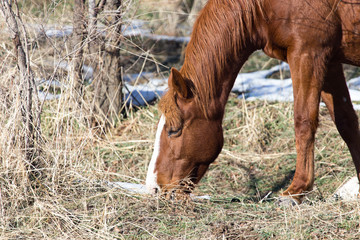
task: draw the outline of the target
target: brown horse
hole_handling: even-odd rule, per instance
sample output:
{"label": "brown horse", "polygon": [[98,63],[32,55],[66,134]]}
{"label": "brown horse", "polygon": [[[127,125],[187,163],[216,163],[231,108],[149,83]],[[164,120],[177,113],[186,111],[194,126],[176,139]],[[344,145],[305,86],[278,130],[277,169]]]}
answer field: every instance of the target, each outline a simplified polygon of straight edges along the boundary
{"label": "brown horse", "polygon": [[[291,185],[281,195],[300,203],[304,194],[312,189],[314,181],[314,141],[317,128],[320,98],[324,101],[340,134],[345,141],[351,153],[358,177],[360,173],[360,135],[357,117],[353,107],[345,80],[341,62],[360,66],[360,0],[209,0],[196,21],[191,38],[186,50],[184,64],[180,72],[173,68],[168,81],[170,88],[160,101],[159,106],[162,113],[158,126],[154,151],[149,167],[146,184],[150,192],[158,190],[167,193],[177,190],[188,192],[201,179],[211,163],[216,159],[223,146],[222,120],[226,103],[235,79],[240,69],[251,53],[258,49],[262,49],[269,56],[288,62],[292,75],[294,98],[294,118],[297,156],[296,171]],[[189,180],[190,185],[185,183],[184,179]]]}

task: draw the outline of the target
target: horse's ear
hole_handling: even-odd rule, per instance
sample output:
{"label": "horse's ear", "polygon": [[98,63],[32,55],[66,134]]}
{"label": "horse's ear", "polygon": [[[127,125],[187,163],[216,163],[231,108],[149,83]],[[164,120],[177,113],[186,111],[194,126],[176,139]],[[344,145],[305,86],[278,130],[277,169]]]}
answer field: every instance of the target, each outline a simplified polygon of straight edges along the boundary
{"label": "horse's ear", "polygon": [[174,68],[171,68],[171,73],[168,82],[169,88],[173,90],[178,93],[181,97],[186,98],[188,98],[190,95],[190,90],[188,85],[187,87],[187,82],[185,78],[183,77],[179,71]]}

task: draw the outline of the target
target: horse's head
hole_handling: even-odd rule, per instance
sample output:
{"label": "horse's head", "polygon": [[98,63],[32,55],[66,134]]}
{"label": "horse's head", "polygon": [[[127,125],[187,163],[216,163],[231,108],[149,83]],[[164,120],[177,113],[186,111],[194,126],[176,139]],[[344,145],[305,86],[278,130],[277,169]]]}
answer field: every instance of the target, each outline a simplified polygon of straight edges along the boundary
{"label": "horse's head", "polygon": [[223,145],[223,135],[221,123],[222,119],[218,117],[213,119],[206,116],[195,99],[196,97],[196,91],[192,82],[184,77],[176,69],[172,69],[168,82],[169,88],[168,92],[164,95],[159,104],[159,107],[162,113],[157,129],[154,150],[147,174],[146,185],[149,192],[154,193],[160,190],[161,193],[170,194],[175,191],[189,193],[197,182],[201,179],[211,163],[214,161],[220,152]]}

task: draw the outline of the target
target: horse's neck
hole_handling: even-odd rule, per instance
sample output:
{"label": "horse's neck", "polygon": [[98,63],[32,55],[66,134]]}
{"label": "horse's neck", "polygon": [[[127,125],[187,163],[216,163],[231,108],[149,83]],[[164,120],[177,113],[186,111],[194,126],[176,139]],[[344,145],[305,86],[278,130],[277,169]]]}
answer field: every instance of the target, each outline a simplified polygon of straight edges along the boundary
{"label": "horse's neck", "polygon": [[[224,4],[220,4],[215,1],[209,1],[199,17],[194,27],[193,34],[186,51],[184,64],[181,72],[194,82],[195,88],[198,90],[199,98],[204,109],[212,106],[216,106],[214,111],[218,110],[222,115],[229,95],[239,71],[252,52],[258,48],[251,43],[257,31],[253,32],[256,28],[256,24],[252,19],[255,15],[244,15],[248,13],[256,14],[256,1],[252,2],[254,4],[249,11],[241,10],[246,7],[246,3],[234,1],[232,8],[229,3],[224,0]],[[225,13],[219,14],[220,10],[216,8],[222,9]],[[216,17],[212,16],[217,13]],[[207,112],[208,110],[202,109]]]}
{"label": "horse's neck", "polygon": [[218,89],[221,89],[218,94],[218,100],[219,100],[222,107],[225,108],[225,106],[236,79],[241,68],[244,64],[252,52],[246,51],[244,51],[235,61],[228,65],[228,68],[223,71],[223,77],[221,78],[219,83],[221,87]]}
{"label": "horse's neck", "polygon": [[[248,58],[256,49],[256,48],[252,46],[248,46],[240,49],[238,54],[233,53],[229,55],[227,59],[226,66],[218,70],[216,66],[208,66],[209,69],[216,69],[221,72],[215,73],[213,77],[216,78],[215,81],[216,95],[211,98],[206,110],[209,114],[208,118],[209,117],[214,116],[216,118],[220,117],[222,119],[227,101],[236,79],[241,68],[244,64]],[[186,74],[188,65],[184,65],[181,72]],[[191,80],[191,75],[189,77]]]}
{"label": "horse's neck", "polygon": [[210,102],[208,112],[212,114],[209,115],[222,119],[223,118],[227,101],[236,79],[241,68],[251,54],[253,52],[245,51],[237,57],[239,58],[229,61],[229,65],[224,69],[223,68],[220,74],[221,78],[217,79],[216,87],[218,90],[216,96],[210,99]]}

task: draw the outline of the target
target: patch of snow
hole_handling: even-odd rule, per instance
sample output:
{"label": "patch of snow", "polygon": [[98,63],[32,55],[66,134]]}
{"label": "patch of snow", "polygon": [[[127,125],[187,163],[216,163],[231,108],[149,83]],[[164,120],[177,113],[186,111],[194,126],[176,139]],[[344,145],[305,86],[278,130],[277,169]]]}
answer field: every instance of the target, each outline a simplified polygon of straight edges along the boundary
{"label": "patch of snow", "polygon": [[164,94],[165,90],[166,92],[167,86],[166,81],[163,79],[159,79],[153,78],[155,79],[150,79],[148,83],[144,84],[140,84],[135,86],[129,85],[131,84],[125,83],[126,88],[125,86],[124,90],[123,88],[124,98],[127,105],[144,106],[154,101]]}
{"label": "patch of snow", "polygon": [[83,79],[86,81],[91,82],[93,76],[93,72],[94,72],[93,68],[89,66],[83,65],[82,67],[82,71]]}
{"label": "patch of snow", "polygon": [[58,99],[60,98],[60,94],[55,95],[50,93],[46,93],[41,91],[38,91],[38,96],[39,100],[43,101],[46,100],[51,100]]}
{"label": "patch of snow", "polygon": [[211,200],[211,197],[209,195],[197,196],[190,194],[191,198],[197,200]]}
{"label": "patch of snow", "polygon": [[232,92],[238,93],[239,97],[243,97],[247,100],[254,100],[258,99],[272,101],[293,101],[292,79],[279,80],[275,79],[268,79],[267,77],[276,72],[281,71],[288,71],[290,66],[286,63],[283,63],[268,70],[263,70],[250,73],[242,73],[238,74],[233,87]]}
{"label": "patch of snow", "polygon": [[147,194],[147,191],[145,185],[141,184],[130,183],[126,182],[112,182],[108,184],[113,187],[121,188],[128,191],[132,193],[139,194]]}
{"label": "patch of snow", "polygon": [[[119,188],[123,189],[131,193],[135,194],[139,194],[144,195],[148,194],[148,192],[145,185],[141,184],[132,183],[124,182],[109,182],[108,184],[110,187]],[[196,200],[209,200],[212,198],[208,195],[198,196],[191,194],[190,195],[191,199]]]}
{"label": "patch of snow", "polygon": [[124,98],[125,104],[135,106],[146,106],[146,105],[151,103],[158,99],[163,93],[164,92],[158,91],[149,91],[139,90],[135,89],[129,93],[125,93]]}
{"label": "patch of snow", "polygon": [[[142,78],[150,79],[153,78],[154,74],[150,72],[140,72],[142,73],[138,73],[124,74],[123,76],[123,80],[126,82],[135,82],[137,79]],[[166,80],[162,79],[160,80],[164,81]]]}
{"label": "patch of snow", "polygon": [[[131,20],[122,25],[122,32],[123,36],[128,37],[139,36],[144,37],[158,41],[162,40],[167,41],[183,42],[186,43],[190,41],[190,37],[182,37],[163,35],[159,35],[153,34],[149,28],[144,21],[140,20]],[[52,38],[63,38],[67,37],[71,35],[73,31],[73,26],[69,25],[62,25],[64,26],[56,25],[48,25],[32,24],[32,27],[36,29],[39,32],[44,32],[47,37]],[[104,26],[98,25],[98,33],[105,36]]]}
{"label": "patch of snow", "polygon": [[139,36],[151,39],[155,41],[160,41],[162,40],[167,41],[182,42],[186,43],[190,41],[190,37],[179,37],[175,36],[161,35],[153,34],[149,28],[147,27],[145,22],[141,20],[133,20],[126,22],[127,23],[122,26],[123,35],[126,37]]}
{"label": "patch of snow", "polygon": [[352,102],[353,101],[360,101],[360,91],[358,90],[353,89],[349,89],[350,94]]}
{"label": "patch of snow", "polygon": [[[64,88],[68,87],[64,84],[56,80],[52,80],[52,81],[44,79],[35,79],[35,83],[38,88],[42,86],[43,86],[46,88],[51,88],[58,89]],[[39,89],[37,93],[40,101],[50,100],[59,99],[61,95],[59,94],[52,94],[52,93],[40,90]]]}
{"label": "patch of snow", "polygon": [[240,74],[237,79],[237,85],[231,90],[240,94],[239,97],[245,97],[245,99],[250,101],[258,99],[272,101],[293,101],[293,96],[292,83],[291,79],[280,80],[266,79],[245,79]]}
{"label": "patch of snow", "polygon": [[56,80],[52,80],[51,82],[51,80],[41,79],[37,79],[35,80],[36,86],[42,86],[44,85],[48,87],[50,86],[52,87],[56,87],[60,88],[63,87],[67,87],[66,85]]}
{"label": "patch of snow", "polygon": [[353,177],[344,184],[337,189],[332,197],[336,200],[342,200],[347,201],[354,200],[358,199],[359,191],[359,182],[357,176]]}
{"label": "patch of snow", "polygon": [[145,26],[145,21],[137,19],[133,19],[135,20],[131,20],[124,22],[124,24],[122,26],[122,32],[125,37],[137,36],[139,35],[150,34],[151,32],[149,28]]}
{"label": "patch of snow", "polygon": [[[293,95],[292,82],[291,78],[282,80],[272,79],[268,79],[267,77],[276,72],[282,70],[282,71],[289,70],[289,64],[283,63],[268,70],[263,70],[250,73],[240,73],[236,78],[232,92],[239,94],[239,98],[244,98],[247,100],[251,101],[259,99],[263,100],[274,101],[293,101]],[[349,80],[348,82],[349,90],[352,101],[360,101],[360,77]],[[353,104],[355,110],[360,110],[360,104]],[[323,106],[325,104],[320,104]]]}
{"label": "patch of snow", "polygon": [[[93,75],[94,70],[93,69],[92,67],[85,65],[83,65],[82,68],[82,76],[85,81],[90,82],[91,82]],[[69,71],[71,70],[69,65],[66,61],[62,61],[58,63],[58,66],[60,69],[64,69],[65,71]]]}
{"label": "patch of snow", "polygon": [[356,77],[358,78],[354,78],[348,81],[347,83],[349,87],[350,88],[356,90],[360,90],[360,77]]}
{"label": "patch of snow", "polygon": [[156,41],[162,41],[160,40],[168,41],[184,43],[188,43],[190,41],[190,37],[185,37],[171,36],[165,35],[147,34],[143,34],[141,35],[147,38],[152,39]]}
{"label": "patch of snow", "polygon": [[46,30],[45,31],[46,36],[50,38],[63,38],[71,35],[71,34],[73,30],[73,26],[69,25],[66,25],[62,27],[57,29],[56,27],[51,28]]}

